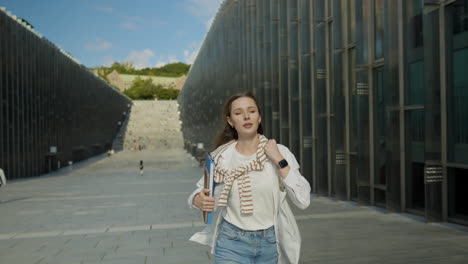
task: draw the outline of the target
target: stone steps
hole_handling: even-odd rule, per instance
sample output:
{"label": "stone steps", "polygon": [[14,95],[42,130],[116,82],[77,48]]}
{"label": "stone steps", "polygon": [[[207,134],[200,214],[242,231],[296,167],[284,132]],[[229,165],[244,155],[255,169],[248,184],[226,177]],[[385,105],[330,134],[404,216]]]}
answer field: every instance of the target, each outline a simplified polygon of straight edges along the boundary
{"label": "stone steps", "polygon": [[183,141],[179,116],[178,105],[176,101],[133,101],[133,105],[127,120],[123,125],[122,130],[116,138],[114,145],[114,150],[131,150],[135,151],[144,150],[152,150],[178,148],[183,148]]}

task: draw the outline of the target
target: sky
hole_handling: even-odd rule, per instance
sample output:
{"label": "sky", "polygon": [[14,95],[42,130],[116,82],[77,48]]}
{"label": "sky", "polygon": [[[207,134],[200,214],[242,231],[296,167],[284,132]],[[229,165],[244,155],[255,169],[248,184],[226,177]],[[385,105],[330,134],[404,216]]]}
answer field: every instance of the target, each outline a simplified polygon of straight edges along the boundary
{"label": "sky", "polygon": [[26,20],[33,25],[34,29],[46,38],[69,53],[80,62],[88,67],[109,66],[114,62],[130,62],[138,69],[148,67],[159,67],[167,63],[180,62],[192,64],[222,0],[52,0],[0,0],[0,7],[4,7],[13,14]]}

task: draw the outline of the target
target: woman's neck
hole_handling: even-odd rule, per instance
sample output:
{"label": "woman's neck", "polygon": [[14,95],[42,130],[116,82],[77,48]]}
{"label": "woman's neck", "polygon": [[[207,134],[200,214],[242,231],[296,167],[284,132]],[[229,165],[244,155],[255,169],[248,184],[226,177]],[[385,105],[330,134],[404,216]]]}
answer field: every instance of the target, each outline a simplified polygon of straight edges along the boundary
{"label": "woman's neck", "polygon": [[244,155],[251,155],[255,153],[256,153],[258,145],[258,136],[256,133],[254,136],[246,137],[239,137],[238,142],[237,140],[236,148],[238,152]]}

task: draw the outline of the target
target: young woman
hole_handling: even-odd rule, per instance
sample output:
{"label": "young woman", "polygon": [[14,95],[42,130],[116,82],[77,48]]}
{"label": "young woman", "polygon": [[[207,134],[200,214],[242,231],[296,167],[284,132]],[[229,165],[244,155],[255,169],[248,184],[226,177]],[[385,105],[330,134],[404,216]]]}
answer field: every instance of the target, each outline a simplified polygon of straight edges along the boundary
{"label": "young woman", "polygon": [[228,99],[224,106],[225,128],[217,140],[217,148],[211,154],[215,162],[215,180],[217,184],[214,191],[214,197],[208,197],[209,189],[203,189],[203,177],[197,182],[197,188],[188,199],[189,206],[205,211],[214,211],[212,221],[203,231],[193,235],[190,240],[203,244],[211,246],[216,263],[298,263],[299,259],[301,241],[299,231],[294,217],[287,201],[286,196],[298,207],[302,209],[307,208],[310,202],[310,185],[299,171],[299,166],[293,154],[286,147],[266,138],[263,134],[261,123],[261,113],[255,97],[250,92],[235,95]]}

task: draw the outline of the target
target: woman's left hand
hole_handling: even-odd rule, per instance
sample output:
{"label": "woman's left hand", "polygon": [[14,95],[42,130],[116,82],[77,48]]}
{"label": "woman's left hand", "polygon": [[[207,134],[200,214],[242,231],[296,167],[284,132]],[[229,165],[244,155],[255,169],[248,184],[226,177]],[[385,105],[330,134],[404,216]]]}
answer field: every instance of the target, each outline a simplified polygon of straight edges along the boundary
{"label": "woman's left hand", "polygon": [[276,142],[274,139],[270,139],[266,145],[265,148],[265,153],[270,160],[271,160],[276,164],[280,161],[284,159],[279,150]]}

